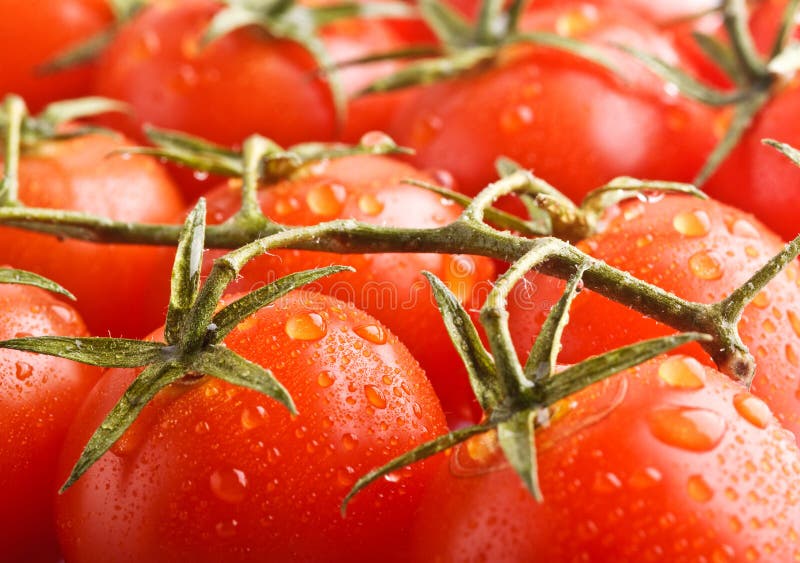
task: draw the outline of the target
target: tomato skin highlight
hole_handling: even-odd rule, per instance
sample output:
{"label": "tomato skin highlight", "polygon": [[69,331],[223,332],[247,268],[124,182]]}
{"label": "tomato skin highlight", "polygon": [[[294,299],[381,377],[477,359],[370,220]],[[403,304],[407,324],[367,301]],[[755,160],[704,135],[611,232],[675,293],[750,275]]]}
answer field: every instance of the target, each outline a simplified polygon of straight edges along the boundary
{"label": "tomato skin highlight", "polygon": [[82,64],[66,70],[46,75],[40,74],[38,67],[64,51],[102,31],[112,22],[112,15],[106,0],[1,0],[0,11],[4,14],[0,26],[0,100],[12,92],[25,98],[30,111],[37,112],[50,102],[88,94],[94,68],[92,64]]}
{"label": "tomato skin highlight", "polygon": [[[580,392],[558,404],[549,426],[537,431],[539,476],[545,501],[538,505],[501,455],[496,440],[483,436],[455,448],[431,485],[416,522],[413,561],[465,562],[490,561],[517,562],[540,561],[741,561],[758,556],[775,561],[789,561],[798,552],[797,525],[800,520],[800,454],[790,434],[778,425],[764,404],[718,372],[684,356],[661,357]],[[686,362],[701,387],[670,385],[662,374],[675,367],[661,367],[670,362]]]}
{"label": "tomato skin highlight", "polygon": [[[0,508],[0,550],[5,561],[39,563],[56,561],[58,551],[55,532],[52,499],[58,486],[55,469],[63,441],[76,410],[100,375],[100,369],[52,357],[4,349],[0,353],[0,488],[3,492]],[[59,335],[87,336],[87,329],[74,308],[41,289],[0,283],[0,340],[24,336]]]}
{"label": "tomato skin highlight", "polygon": [[[292,394],[300,415],[293,417],[278,403],[258,393],[210,379],[174,385],[160,393],[118,443],[57,501],[59,534],[66,561],[99,561],[113,552],[116,561],[233,561],[371,561],[378,557],[397,562],[407,558],[407,533],[421,493],[436,461],[403,470],[365,490],[349,506],[346,520],[339,515],[340,503],[360,475],[445,430],[444,418],[431,385],[405,347],[375,319],[347,304],[319,294],[296,291],[250,317],[225,339],[228,348],[270,369]],[[81,409],[62,457],[61,472],[65,477],[86,441],[136,373],[132,370],[108,370]],[[383,344],[372,337],[376,332],[385,335]]]}
{"label": "tomato skin highlight", "polygon": [[[478,310],[491,288],[490,282],[494,277],[494,263],[490,260],[479,256],[411,253],[399,254],[345,254],[277,249],[250,262],[231,288],[238,291],[248,291],[264,283],[303,269],[338,264],[352,266],[357,272],[346,272],[315,282],[314,287],[322,292],[352,303],[374,316],[392,330],[418,360],[435,386],[451,424],[481,416],[464,367],[449,338],[427,281],[420,272],[425,269],[438,276],[460,297],[467,310]],[[440,196],[418,187],[402,184],[406,178],[434,183],[434,178],[406,164],[387,157],[363,155],[336,159],[311,165],[292,179],[261,189],[258,193],[262,211],[273,220],[286,225],[310,225],[337,219],[355,219],[370,224],[425,228],[444,226],[456,220],[463,208],[453,204],[445,204]],[[235,182],[217,187],[207,194],[209,224],[221,223],[232,215],[240,206],[240,186]],[[209,251],[206,256],[207,268],[223,251]]]}
{"label": "tomato skin highlight", "polygon": [[[593,256],[690,301],[709,303],[721,300],[743,283],[784,246],[779,238],[751,215],[713,200],[702,200],[688,196],[665,195],[642,201],[629,201],[609,211],[600,233],[579,243],[578,247]],[[782,424],[800,437],[800,370],[800,281],[800,269],[796,260],[767,285],[764,291],[746,307],[738,326],[741,337],[756,360],[756,372],[752,391],[768,403]],[[643,339],[674,333],[673,329],[589,291],[583,291],[573,302],[559,361],[569,363]],[[558,298],[564,283],[542,275],[529,275],[530,292],[509,301],[510,325],[519,354],[527,353],[549,309]],[[706,353],[696,344],[680,348],[708,365],[713,365]]]}
{"label": "tomato skin highlight", "polygon": [[[123,157],[109,153],[134,144],[128,139],[101,134],[92,134],[61,141],[44,142],[21,156],[19,174],[19,198],[23,204],[34,207],[80,211],[117,220],[154,223],[165,222],[183,207],[182,198],[167,174],[154,158],[137,155]],[[51,236],[2,226],[0,230],[0,261],[34,272],[57,281],[77,296],[77,305],[93,334],[108,335],[143,336],[160,323],[159,317],[146,315],[143,308],[135,304],[143,302],[146,296],[166,302],[168,294],[169,266],[158,267],[171,251],[153,247],[105,244],[101,245],[74,240],[59,240]]]}

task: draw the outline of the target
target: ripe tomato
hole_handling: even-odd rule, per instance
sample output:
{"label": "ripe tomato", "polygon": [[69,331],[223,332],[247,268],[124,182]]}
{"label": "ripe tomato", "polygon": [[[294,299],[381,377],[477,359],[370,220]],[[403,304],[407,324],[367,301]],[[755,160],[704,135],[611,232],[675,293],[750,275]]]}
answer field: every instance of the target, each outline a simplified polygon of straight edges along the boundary
{"label": "ripe tomato", "polygon": [[556,404],[550,425],[537,431],[538,466],[544,502],[537,504],[501,456],[494,435],[483,435],[457,447],[432,483],[417,520],[414,542],[416,561],[467,562],[485,561],[526,562],[534,559],[545,561],[747,561],[757,560],[790,561],[798,552],[797,526],[800,521],[800,454],[789,433],[779,426],[764,403],[716,371],[686,356],[659,357]]}
{"label": "ripe tomato", "polygon": [[[688,300],[709,303],[721,300],[742,284],[782,247],[781,241],[751,215],[714,201],[674,195],[642,201],[629,201],[609,212],[606,225],[598,234],[578,244],[591,255]],[[775,278],[745,309],[738,327],[740,335],[758,363],[752,391],[767,402],[785,426],[800,436],[800,293],[796,261]],[[592,355],[643,339],[671,333],[672,329],[590,291],[584,291],[575,300],[570,311],[570,323],[565,330],[560,361],[572,363]],[[531,276],[532,293],[518,295],[509,306],[511,328],[520,352],[529,349],[546,313],[543,309],[557,300],[562,283],[543,276]],[[708,356],[695,344],[682,349],[712,366]]]}
{"label": "ripe tomato", "polygon": [[[43,142],[21,156],[19,172],[19,197],[23,204],[35,207],[82,211],[118,220],[163,223],[176,215],[183,206],[179,192],[155,159],[141,156],[121,157],[108,154],[133,143],[127,139],[101,134],[92,134],[61,141]],[[93,334],[142,336],[160,323],[159,317],[147,317],[139,303],[152,291],[151,299],[168,299],[169,266],[159,269],[167,250],[149,247],[106,244],[101,245],[73,240],[59,240],[51,236],[5,227],[0,230],[0,260],[48,277],[64,285],[77,296],[79,308]]]}
{"label": "ripe tomato", "polygon": [[[95,89],[99,94],[125,101],[134,108],[138,124],[148,123],[197,135],[221,144],[236,145],[253,133],[260,133],[283,145],[312,140],[316,141],[333,140],[337,134],[335,113],[330,88],[317,73],[317,64],[303,47],[291,41],[270,38],[260,29],[242,28],[217,39],[206,46],[201,45],[202,37],[212,17],[222,6],[219,2],[208,0],[191,0],[170,5],[151,6],[123,28],[99,61]],[[370,53],[395,50],[404,43],[389,24],[374,20],[339,20],[324,27],[320,35],[333,61],[353,59]],[[350,67],[340,74],[348,93],[359,90],[396,63]]]}
{"label": "ripe tomato", "polygon": [[[451,420],[472,418],[473,409],[477,408],[463,365],[449,338],[427,282],[420,272],[427,269],[444,280],[461,299],[467,310],[478,308],[491,288],[490,281],[494,274],[494,263],[486,258],[465,255],[421,254],[336,254],[308,251],[276,250],[247,264],[233,288],[244,290],[299,270],[336,264],[349,265],[357,270],[353,273],[343,273],[314,283],[323,292],[352,303],[374,316],[391,329],[419,361],[433,383]],[[417,187],[402,184],[402,180],[412,178],[432,182],[431,178],[408,165],[386,157],[374,156],[358,156],[331,160],[310,168],[310,173],[260,190],[259,199],[263,212],[275,221],[290,225],[309,225],[341,218],[353,218],[368,223],[406,227],[431,228],[445,225],[457,219],[461,209],[454,205],[446,205],[439,196]],[[240,206],[240,187],[226,184],[211,191],[207,196],[209,223],[219,223],[230,217]],[[208,252],[207,259],[218,256],[220,252]]]}
{"label": "ripe tomato", "polygon": [[41,75],[37,68],[65,50],[86,40],[111,24],[112,16],[107,0],[0,0],[0,12],[4,15],[0,22],[0,99],[13,92],[25,98],[31,111],[37,112],[48,103],[56,100],[81,96],[88,93],[93,69],[91,65],[82,65],[50,75]]}
{"label": "ripe tomato", "polygon": [[[380,559],[403,561],[407,556],[407,535],[422,491],[436,463],[428,463],[395,473],[355,500],[344,520],[339,513],[341,501],[360,475],[446,430],[444,418],[432,388],[408,350],[379,321],[345,303],[320,294],[297,291],[254,314],[224,340],[228,348],[271,370],[293,396],[300,415],[292,417],[284,407],[259,393],[207,378],[177,384],[162,391],[110,452],[106,454],[56,502],[59,536],[66,560],[76,562],[105,560],[112,552],[116,561],[269,561],[370,561]],[[134,370],[108,370],[83,405],[69,434],[60,474],[65,477],[85,443],[136,374]]]}
{"label": "ripe tomato", "polygon": [[[48,563],[56,560],[58,551],[53,517],[52,498],[57,488],[55,468],[63,441],[76,410],[100,374],[100,369],[57,358],[3,349],[0,354],[0,487],[3,492],[3,501],[0,505],[0,551],[4,560],[12,562]],[[73,308],[40,288],[0,284],[0,340],[23,336],[56,335],[87,336],[86,327]]]}
{"label": "ripe tomato", "polygon": [[401,107],[388,132],[401,144],[417,149],[413,161],[420,167],[441,167],[452,172],[462,190],[471,195],[496,178],[493,163],[499,155],[509,156],[575,199],[580,199],[587,191],[621,175],[689,181],[699,169],[715,141],[711,126],[713,111],[682,97],[631,59],[604,46],[607,41],[623,43],[656,53],[668,60],[678,61],[670,43],[645,21],[621,12],[599,11],[591,5],[573,2],[553,9],[529,12],[521,28],[551,30],[589,42],[612,58],[628,81],[615,77],[606,69],[561,51],[522,46],[504,50],[494,66],[425,88],[410,104]]}

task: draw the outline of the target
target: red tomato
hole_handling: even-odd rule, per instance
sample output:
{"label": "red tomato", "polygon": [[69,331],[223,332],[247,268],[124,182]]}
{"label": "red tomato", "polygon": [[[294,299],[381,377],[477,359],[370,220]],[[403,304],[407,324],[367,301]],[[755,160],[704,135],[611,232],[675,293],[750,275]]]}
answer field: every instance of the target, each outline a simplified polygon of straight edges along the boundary
{"label": "red tomato", "polygon": [[10,93],[15,93],[25,98],[31,111],[37,112],[48,103],[56,100],[81,96],[88,93],[93,70],[92,65],[80,65],[68,70],[50,75],[40,75],[37,68],[65,50],[92,37],[111,23],[112,15],[106,0],[0,0],[0,12],[4,15],[0,22],[0,98]]}
{"label": "red tomato", "polygon": [[[52,498],[57,488],[55,469],[63,441],[76,410],[100,374],[98,369],[61,359],[11,350],[1,350],[0,355],[0,487],[4,493],[0,505],[0,551],[4,560],[9,562],[50,563],[57,560],[57,544],[53,517]],[[0,288],[0,339],[38,335],[88,335],[84,324],[73,308],[40,288],[2,284]]]}
{"label": "red tomato", "polygon": [[719,373],[686,356],[660,357],[558,403],[550,424],[536,433],[540,482],[545,502],[537,504],[501,456],[494,435],[484,435],[456,448],[431,485],[417,520],[414,542],[416,561],[460,562],[605,561],[790,561],[797,553],[797,526],[800,521],[800,454],[789,433],[777,423],[764,403]]}
{"label": "red tomato", "polygon": [[588,4],[572,3],[560,8],[529,13],[522,29],[549,29],[590,42],[607,54],[627,77],[627,83],[601,67],[560,51],[529,47],[507,48],[494,66],[428,87],[400,110],[389,132],[399,143],[417,149],[413,162],[422,167],[441,167],[452,172],[462,190],[471,195],[496,178],[493,161],[500,155],[511,157],[575,199],[619,175],[689,181],[699,169],[716,141],[711,130],[713,111],[681,97],[640,64],[602,45],[608,41],[623,43],[656,53],[664,59],[677,61],[676,55],[667,41],[645,22],[627,14],[600,11]]}
{"label": "red tomato", "polygon": [[[22,156],[19,171],[19,196],[22,203],[34,207],[82,211],[118,220],[158,223],[173,218],[184,205],[177,189],[155,159],[141,156],[109,156],[110,152],[133,145],[130,140],[103,134],[93,134],[62,141],[44,142]],[[0,261],[41,274],[62,284],[77,296],[79,308],[93,334],[142,336],[159,324],[159,317],[147,317],[139,303],[152,291],[150,298],[167,300],[169,268],[160,257],[170,253],[158,248],[107,244],[101,245],[73,240],[59,240],[51,236],[5,227],[0,230]],[[152,285],[150,279],[160,281]]]}
{"label": "red tomato", "polygon": [[[423,254],[336,254],[308,251],[276,250],[249,263],[233,287],[243,291],[299,270],[333,264],[349,265],[356,269],[356,273],[345,273],[315,282],[315,286],[325,293],[355,304],[387,325],[410,349],[425,370],[441,398],[445,411],[452,421],[472,418],[477,407],[467,379],[466,371],[449,338],[427,282],[420,272],[427,269],[444,280],[461,299],[467,310],[478,308],[489,291],[495,268],[490,259],[465,255]],[[439,196],[417,187],[402,184],[402,180],[412,178],[432,182],[431,178],[408,165],[386,157],[358,156],[333,160],[310,167],[310,173],[261,190],[259,196],[262,211],[275,221],[290,225],[309,225],[341,218],[352,218],[369,223],[403,227],[432,228],[448,224],[457,218],[461,210],[457,205],[445,205]],[[225,184],[207,195],[209,223],[220,223],[232,215],[240,205],[240,187]],[[207,258],[219,256],[222,252],[209,252]]]}
{"label": "red tomato", "polygon": [[[703,201],[689,196],[667,196],[646,201],[630,201],[609,212],[608,223],[599,234],[579,243],[579,247],[591,255],[688,300],[709,303],[721,300],[742,284],[782,247],[781,241],[752,216],[712,200]],[[767,402],[785,426],[800,436],[800,293],[798,266],[795,262],[773,280],[746,308],[738,327],[740,335],[758,363],[752,391]],[[570,322],[565,331],[560,361],[572,363],[592,355],[647,338],[673,333],[672,329],[589,291],[583,291],[575,300],[570,311]],[[509,306],[511,330],[521,353],[528,350],[546,315],[546,308],[557,300],[562,282],[543,276],[530,276],[529,294],[513,299]],[[682,349],[711,366],[710,360],[697,344]]]}
{"label": "red tomato", "polygon": [[[207,378],[175,385],[161,392],[118,443],[57,501],[59,535],[66,560],[77,563],[101,561],[113,554],[115,561],[263,562],[268,561],[404,561],[407,557],[407,535],[421,494],[436,463],[429,463],[397,472],[354,500],[344,520],[339,513],[341,501],[360,475],[444,431],[445,422],[435,394],[421,369],[405,347],[373,317],[333,298],[309,292],[295,292],[250,317],[224,340],[228,348],[271,370],[293,396],[300,415],[292,417],[284,407],[257,392]],[[61,470],[65,477],[86,441],[134,377],[135,370],[110,370],[105,374],[79,412],[67,442]]]}
{"label": "red tomato", "polygon": [[[235,145],[253,133],[259,133],[285,145],[312,140],[333,140],[337,135],[335,114],[330,88],[317,73],[317,64],[303,47],[291,41],[268,38],[262,30],[246,28],[232,32],[203,47],[200,42],[207,26],[222,4],[209,0],[190,0],[170,6],[151,6],[122,29],[99,62],[95,88],[99,94],[126,101],[134,108],[138,124],[149,123],[166,128],[178,129],[222,144]],[[387,24],[377,20],[339,20],[325,27],[320,35],[333,61],[354,59],[370,53],[394,50],[404,43]],[[347,68],[340,75],[349,93],[359,90],[395,64],[389,63]]]}

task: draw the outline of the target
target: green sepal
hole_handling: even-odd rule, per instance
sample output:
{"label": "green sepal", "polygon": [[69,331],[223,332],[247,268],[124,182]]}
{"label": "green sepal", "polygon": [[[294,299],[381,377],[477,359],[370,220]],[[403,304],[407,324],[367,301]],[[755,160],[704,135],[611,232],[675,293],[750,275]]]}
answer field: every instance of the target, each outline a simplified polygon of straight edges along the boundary
{"label": "green sepal", "polygon": [[500,178],[504,178],[518,172],[527,170],[521,165],[512,159],[504,156],[500,156],[495,161],[495,168]]}
{"label": "green sepal", "polygon": [[698,32],[693,32],[692,36],[697,45],[710,60],[721,68],[725,74],[733,80],[738,85],[742,85],[746,84],[746,78],[742,73],[735,56],[730,46],[724,43],[714,36]]}
{"label": "green sepal", "polygon": [[126,368],[143,366],[163,359],[169,350],[164,343],[118,338],[98,337],[37,336],[11,339],[0,342],[0,348],[20,350],[64,358],[90,365],[102,367],[119,367]]}
{"label": "green sepal", "polygon": [[57,283],[47,278],[31,272],[23,270],[8,268],[0,268],[0,283],[26,285],[32,286],[65,296],[72,300],[76,300],[75,296],[70,292]]}
{"label": "green sepal", "polygon": [[762,143],[774,148],[790,160],[794,164],[800,168],[800,151],[789,144],[783,143],[773,139],[763,139]]}
{"label": "green sepal", "polygon": [[454,431],[438,437],[415,448],[395,458],[383,466],[373,469],[358,480],[342,501],[341,508],[342,516],[346,514],[347,506],[354,496],[370,484],[378,479],[387,475],[392,472],[446,450],[476,435],[481,434],[493,429],[497,423],[487,422]]}
{"label": "green sepal", "polygon": [[515,33],[502,41],[504,45],[520,43],[529,43],[534,45],[553,48],[573,55],[577,57],[591,62],[622,78],[616,65],[596,47],[581,41],[554,33],[541,31]]}
{"label": "green sepal", "polygon": [[34,69],[37,75],[44,75],[53,74],[94,61],[116,37],[118,30],[116,26],[112,26],[91,36],[78,44],[57,53],[51,58]]}
{"label": "green sepal", "polygon": [[162,389],[180,379],[184,376],[185,370],[183,366],[169,362],[150,365],[137,376],[94,433],[88,442],[72,470],[67,480],[58,492],[63,493],[73,484],[97,461],[103,456],[134,422],[142,410],[155,396]]}
{"label": "green sepal", "polygon": [[428,279],[449,336],[467,370],[471,386],[482,409],[486,412],[499,402],[502,392],[496,387],[495,365],[490,354],[486,350],[474,325],[471,318],[452,291],[438,278],[430,272],[422,271],[423,275]]}
{"label": "green sepal", "polygon": [[195,303],[199,292],[200,284],[200,276],[204,248],[206,220],[206,206],[204,198],[200,198],[197,204],[187,217],[177,247],[171,277],[171,286],[168,310],[165,325],[165,339],[168,344],[175,344],[181,336],[185,318]]}
{"label": "green sepal", "polygon": [[362,19],[397,19],[416,18],[419,14],[410,5],[399,2],[343,2],[335,4],[315,6],[311,10],[316,26],[320,27],[340,20],[357,18]]}
{"label": "green sepal", "polygon": [[537,467],[535,428],[536,415],[535,411],[522,411],[514,414],[509,420],[500,423],[497,427],[497,434],[498,442],[511,466],[520,477],[528,490],[537,502],[543,502],[543,496],[540,488]]}
{"label": "green sepal", "polygon": [[721,141],[717,144],[693,182],[696,186],[701,186],[709,179],[737,145],[757,114],[771,98],[770,91],[756,91],[736,104],[730,124]]}
{"label": "green sepal", "polygon": [[[495,226],[518,232],[523,235],[530,236],[550,235],[550,231],[546,229],[543,225],[527,221],[519,217],[493,207],[490,207],[484,210],[484,216],[487,221]],[[471,203],[472,198],[461,193],[426,182],[414,179],[405,179],[403,183],[425,189],[452,201],[465,208]]]}
{"label": "green sepal", "polygon": [[243,173],[242,157],[241,153],[194,136],[189,135],[181,132],[146,126],[144,130],[147,137],[157,147],[137,147],[125,149],[125,152],[150,155],[166,159],[196,170],[223,176],[240,177]]}
{"label": "green sepal", "polygon": [[557,359],[561,346],[561,337],[569,319],[569,309],[577,293],[585,267],[577,271],[568,281],[564,292],[557,302],[550,311],[530,352],[524,368],[525,377],[534,383],[553,376],[555,372]]}
{"label": "green sepal", "polygon": [[703,84],[684,71],[646,52],[623,45],[616,44],[615,47],[633,56],[641,62],[662,79],[675,85],[681,93],[690,98],[711,106],[725,106],[740,101],[744,95],[740,92],[728,93],[710,87]]}
{"label": "green sepal", "polygon": [[252,389],[274,399],[283,405],[294,415],[298,414],[296,407],[288,391],[274,376],[272,372],[255,363],[248,360],[223,346],[217,345],[200,351],[192,360],[189,367],[191,371],[211,376],[234,385]]}
{"label": "green sepal", "polygon": [[789,0],[786,5],[771,51],[770,59],[773,59],[782,53],[796,28],[795,17],[800,6],[800,0]]}
{"label": "green sepal", "polygon": [[281,278],[248,294],[224,307],[214,315],[207,342],[213,344],[221,343],[228,334],[245,319],[257,311],[297,288],[304,286],[321,278],[345,271],[355,271],[352,267],[336,265],[297,272]]}
{"label": "green sepal", "polygon": [[469,47],[472,43],[475,34],[470,24],[462,15],[448,5],[438,0],[419,0],[418,7],[425,21],[437,37],[448,49]]}
{"label": "green sepal", "polygon": [[697,341],[710,341],[712,337],[701,333],[688,332],[675,335],[647,340],[613,350],[609,352],[589,358],[562,371],[557,376],[546,379],[543,383],[543,387],[540,393],[548,398],[548,406],[608,377],[690,342]]}

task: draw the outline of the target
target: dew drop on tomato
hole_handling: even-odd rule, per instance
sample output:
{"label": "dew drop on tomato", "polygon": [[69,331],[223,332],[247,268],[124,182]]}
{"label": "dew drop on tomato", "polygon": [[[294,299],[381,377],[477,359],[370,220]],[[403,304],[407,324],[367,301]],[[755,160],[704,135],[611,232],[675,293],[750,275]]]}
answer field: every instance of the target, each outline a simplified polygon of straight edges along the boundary
{"label": "dew drop on tomato", "polygon": [[225,502],[233,504],[241,502],[246,497],[247,477],[243,470],[232,468],[217,469],[210,475],[209,482],[212,493],[219,499]]}
{"label": "dew drop on tomato", "polygon": [[30,364],[23,362],[17,362],[15,366],[15,374],[17,378],[21,381],[28,379],[33,373],[33,368]]}
{"label": "dew drop on tomato", "polygon": [[306,196],[306,202],[313,213],[323,216],[335,216],[341,213],[346,195],[346,189],[343,185],[335,183],[323,183],[315,186],[310,189]]}
{"label": "dew drop on tomato", "polygon": [[387,335],[385,330],[377,324],[366,324],[355,327],[353,330],[358,336],[374,344],[382,345],[386,343],[387,339]]}
{"label": "dew drop on tomato", "polygon": [[371,385],[364,385],[364,392],[369,404],[378,409],[383,409],[387,407],[387,402],[384,396],[375,386]]}
{"label": "dew drop on tomato", "polygon": [[721,278],[723,274],[723,268],[719,260],[707,251],[703,250],[692,255],[689,259],[689,268],[692,274],[700,279],[707,280],[716,280]]}
{"label": "dew drop on tomato", "polygon": [[658,369],[659,378],[671,387],[694,390],[703,388],[705,386],[704,377],[704,369],[700,363],[693,358],[685,357],[672,357],[662,362]]}
{"label": "dew drop on tomato", "polygon": [[664,407],[652,411],[648,416],[648,424],[651,432],[657,439],[665,444],[689,451],[709,451],[715,448],[724,436],[726,429],[725,420],[718,414],[712,411],[700,408],[688,407]]}
{"label": "dew drop on tomato", "polygon": [[765,402],[749,393],[740,393],[735,396],[733,400],[735,408],[739,415],[755,426],[762,429],[766,428],[769,423],[773,418],[770,410]]}
{"label": "dew drop on tomato", "polygon": [[362,194],[358,200],[358,206],[361,212],[368,216],[377,216],[383,211],[384,207],[383,203],[378,200],[373,194]]}
{"label": "dew drop on tomato", "polygon": [[309,341],[315,341],[321,339],[327,334],[327,325],[323,317],[317,313],[302,313],[291,317],[286,322],[285,327],[285,331],[288,336],[294,340]]}
{"label": "dew drop on tomato", "polygon": [[317,378],[317,382],[319,386],[323,388],[327,388],[331,386],[335,381],[335,376],[326,370],[321,372],[320,372]]}
{"label": "dew drop on tomato", "polygon": [[265,407],[258,405],[254,407],[245,407],[241,413],[241,424],[244,430],[251,430],[266,425],[269,419],[268,413]]}
{"label": "dew drop on tomato", "polygon": [[696,211],[683,211],[674,216],[673,221],[673,227],[680,234],[691,237],[700,237],[709,234],[711,224],[708,215],[703,211],[698,210]]}
{"label": "dew drop on tomato", "polygon": [[697,502],[704,503],[710,501],[713,497],[714,492],[710,486],[701,475],[693,475],[689,477],[687,484],[687,491],[690,497]]}

